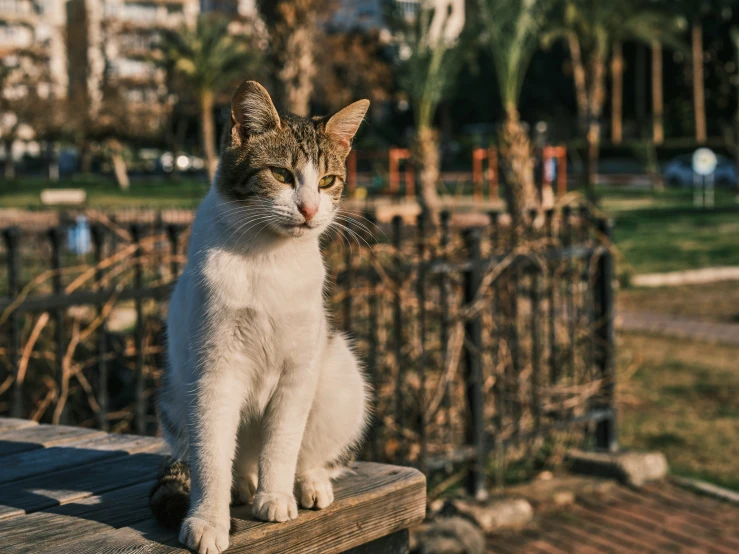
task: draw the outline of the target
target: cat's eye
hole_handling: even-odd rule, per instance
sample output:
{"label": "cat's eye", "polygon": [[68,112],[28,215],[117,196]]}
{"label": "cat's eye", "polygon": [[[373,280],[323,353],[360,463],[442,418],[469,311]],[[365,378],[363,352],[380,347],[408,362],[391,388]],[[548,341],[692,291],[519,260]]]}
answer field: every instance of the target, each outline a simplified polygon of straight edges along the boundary
{"label": "cat's eye", "polygon": [[270,170],[273,176],[278,182],[285,183],[292,183],[293,179],[291,173],[287,170],[283,168],[271,167]]}
{"label": "cat's eye", "polygon": [[336,176],[332,175],[327,175],[322,178],[319,182],[319,187],[322,188],[328,188],[332,186],[335,182],[336,180]]}

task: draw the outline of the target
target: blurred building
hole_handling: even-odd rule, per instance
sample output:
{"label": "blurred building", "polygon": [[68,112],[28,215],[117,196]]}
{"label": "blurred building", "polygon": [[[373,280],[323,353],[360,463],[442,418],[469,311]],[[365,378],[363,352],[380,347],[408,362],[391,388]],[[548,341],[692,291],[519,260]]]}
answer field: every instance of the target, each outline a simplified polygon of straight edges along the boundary
{"label": "blurred building", "polygon": [[341,0],[331,21],[332,25],[342,30],[355,29],[359,28],[365,30],[382,27],[383,23],[383,0]]}
{"label": "blurred building", "polygon": [[47,69],[49,92],[58,97],[65,96],[67,85],[67,64],[64,43],[66,16],[64,5],[65,0],[0,0],[0,57],[6,64],[21,52],[34,50],[38,57],[45,60]]}
{"label": "blurred building", "polygon": [[434,8],[436,13],[434,20],[438,29],[432,29],[432,34],[440,34],[439,29],[443,26],[450,29],[449,34],[455,39],[464,23],[464,0],[340,0],[337,10],[331,22],[333,26],[343,30],[354,29],[360,29],[364,30],[381,28],[385,27],[385,12],[394,1],[395,7],[409,22],[414,19],[423,5],[427,5]]}
{"label": "blurred building", "polygon": [[166,84],[166,70],[157,64],[158,49],[164,31],[195,25],[200,9],[199,0],[69,0],[66,5],[67,17],[67,48],[69,60],[69,85],[70,97],[81,102],[93,117],[97,117],[107,97],[125,103],[126,111],[134,117],[145,113],[154,118],[149,124],[155,126],[159,111],[164,110],[170,102]]}

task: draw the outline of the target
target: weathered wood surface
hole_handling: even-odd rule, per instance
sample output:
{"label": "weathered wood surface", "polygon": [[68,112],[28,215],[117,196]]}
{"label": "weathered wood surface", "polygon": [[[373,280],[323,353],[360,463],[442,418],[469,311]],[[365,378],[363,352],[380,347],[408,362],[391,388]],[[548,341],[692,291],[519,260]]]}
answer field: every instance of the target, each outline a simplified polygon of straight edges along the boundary
{"label": "weathered wood surface", "polygon": [[[50,427],[0,419],[0,457],[0,551],[12,553],[30,552],[69,553],[183,553],[174,532],[161,527],[153,521],[148,506],[148,494],[163,459],[164,447],[160,439],[122,435],[116,436],[59,426],[60,436],[55,438]],[[414,469],[367,463],[356,463],[352,473],[335,482],[335,503],[324,511],[301,511],[298,520],[282,524],[271,524],[255,521],[250,514],[250,506],[234,507],[232,513],[234,531],[228,552],[268,554],[326,554],[383,552],[390,547],[393,554],[404,552],[404,530],[423,519],[426,507],[424,476]],[[14,440],[34,447],[18,450],[11,447]]]}
{"label": "weathered wood surface", "polygon": [[59,470],[72,467],[80,467],[86,464],[101,460],[142,452],[152,451],[162,447],[161,441],[152,438],[128,435],[107,435],[103,434],[94,438],[71,442],[64,445],[27,451],[0,457],[2,468],[0,472],[0,483],[13,482],[18,480]]}
{"label": "weathered wood surface", "polygon": [[38,425],[38,423],[34,421],[16,418],[0,418],[0,432],[34,426]]}
{"label": "weathered wood surface", "polygon": [[0,433],[0,456],[31,450],[60,445],[81,440],[104,435],[103,431],[67,426],[41,425],[34,425],[29,427],[19,428],[12,428]]}

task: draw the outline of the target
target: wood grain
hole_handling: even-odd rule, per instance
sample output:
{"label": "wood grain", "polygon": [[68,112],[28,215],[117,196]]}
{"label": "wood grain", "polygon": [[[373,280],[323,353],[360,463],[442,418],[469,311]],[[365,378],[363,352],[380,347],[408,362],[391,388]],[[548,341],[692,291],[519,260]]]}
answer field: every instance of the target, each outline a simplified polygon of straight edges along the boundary
{"label": "wood grain", "polygon": [[[404,529],[424,519],[426,507],[424,476],[416,470],[378,464],[360,463],[355,465],[355,473],[339,480],[336,485],[334,504],[322,511],[301,511],[298,520],[282,524],[272,524],[255,521],[249,514],[250,507],[246,506],[233,510],[234,528],[229,553],[262,554],[337,554]],[[175,533],[163,529],[151,520],[147,519],[134,525],[84,538],[38,552],[84,554],[143,553],[147,554],[185,552],[178,544]]]}
{"label": "wood grain", "polygon": [[[187,553],[178,543],[176,533],[161,527],[152,519],[148,506],[148,494],[167,449],[160,439],[127,435],[107,435],[96,430],[44,425],[5,418],[0,420],[0,550],[9,553],[42,552],[86,554],[113,553]],[[249,554],[326,554],[383,552],[392,545],[393,552],[404,552],[404,530],[423,519],[426,507],[424,477],[417,470],[361,462],[353,467],[353,472],[335,483],[335,503],[324,511],[301,511],[298,520],[282,524],[270,524],[256,521],[251,517],[249,505],[232,510],[234,532],[229,552]]]}
{"label": "wood grain", "polygon": [[62,544],[75,541],[85,536],[91,536],[121,527],[132,525],[146,519],[151,519],[151,513],[148,508],[148,495],[155,482],[154,480],[88,498],[39,512],[0,521],[0,550],[5,554],[24,554],[36,549],[57,547]]}
{"label": "wood grain", "polygon": [[25,427],[12,429],[0,433],[0,457],[25,451],[58,445],[104,435],[102,431],[77,427],[48,425],[39,424]]}
{"label": "wood grain", "polygon": [[102,460],[136,453],[153,451],[163,447],[163,439],[130,435],[109,435],[104,434],[91,438],[73,442],[60,446],[25,451],[3,457],[0,473],[0,483],[4,483],[16,481],[36,475],[52,473],[67,468],[75,467],[80,468],[87,464]]}
{"label": "wood grain", "polygon": [[39,424],[37,422],[30,420],[15,418],[0,418],[0,432],[34,426]]}
{"label": "wood grain", "polygon": [[157,475],[164,458],[160,453],[142,453],[90,464],[81,468],[73,468],[49,474],[35,476],[25,480],[0,486],[0,520],[21,515],[68,503],[88,497],[150,480]]}

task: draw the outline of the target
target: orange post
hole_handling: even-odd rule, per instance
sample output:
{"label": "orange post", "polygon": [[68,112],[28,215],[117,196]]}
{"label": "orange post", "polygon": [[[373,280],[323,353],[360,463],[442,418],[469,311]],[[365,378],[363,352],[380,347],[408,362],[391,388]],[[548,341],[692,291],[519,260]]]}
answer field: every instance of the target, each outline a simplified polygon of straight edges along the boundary
{"label": "orange post", "polygon": [[[411,156],[410,150],[403,148],[391,148],[389,151],[389,191],[392,196],[399,192],[400,176],[399,166],[401,160],[409,160]],[[410,198],[414,197],[415,193],[415,176],[412,168],[409,163],[406,163],[404,171],[406,195]]]}
{"label": "orange post", "polygon": [[552,187],[554,176],[548,164],[549,160],[557,159],[557,195],[562,196],[566,194],[567,190],[567,174],[566,159],[567,149],[563,146],[548,146],[543,148],[542,154],[543,172],[543,186]]}
{"label": "orange post", "polygon": [[483,172],[484,160],[488,161],[487,171],[485,172],[488,183],[489,191],[489,199],[498,198],[498,190],[497,153],[496,149],[492,148],[487,149],[483,148],[475,148],[473,151],[473,195],[476,200],[482,200],[483,196]]}

